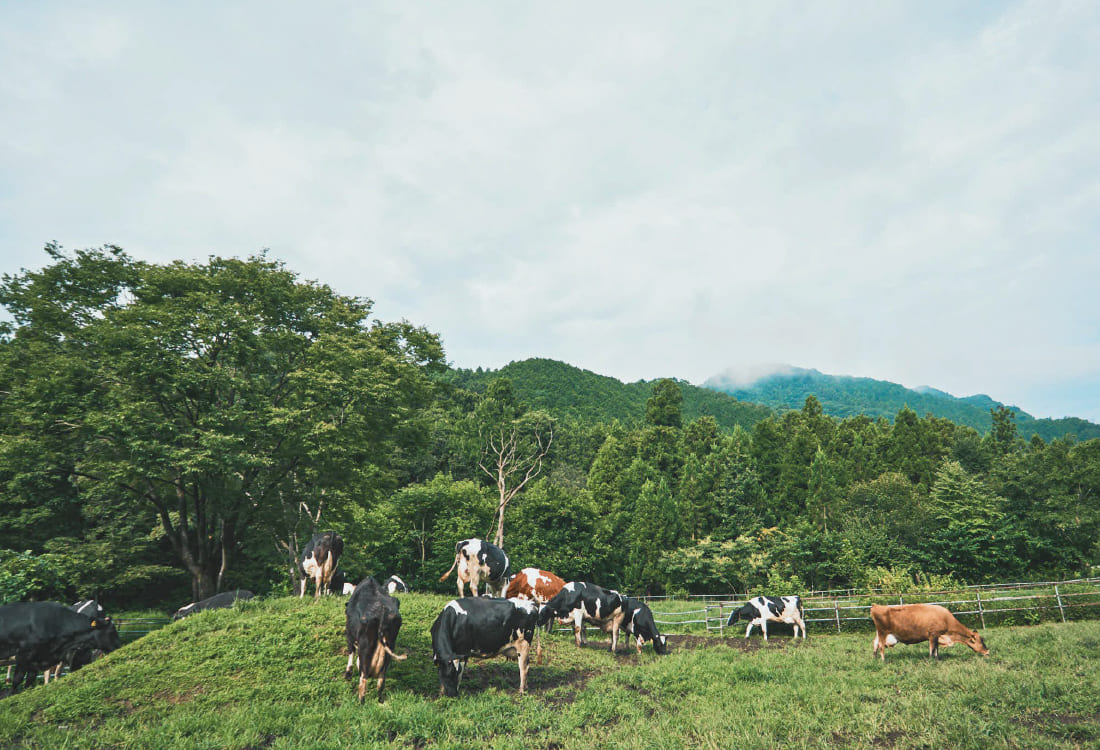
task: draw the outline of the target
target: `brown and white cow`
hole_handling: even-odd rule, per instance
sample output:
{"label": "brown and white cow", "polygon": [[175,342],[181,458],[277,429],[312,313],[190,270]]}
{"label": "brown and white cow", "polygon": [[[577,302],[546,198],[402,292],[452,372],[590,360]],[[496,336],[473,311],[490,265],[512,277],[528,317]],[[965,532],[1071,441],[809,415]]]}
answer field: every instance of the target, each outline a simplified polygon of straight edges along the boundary
{"label": "brown and white cow", "polygon": [[933,604],[909,604],[905,605],[873,605],[870,611],[876,630],[873,646],[872,655],[879,654],[884,661],[886,648],[899,643],[912,644],[929,641],[930,657],[939,659],[939,647],[961,642],[983,656],[989,656],[989,651],[980,634],[961,624],[949,610],[942,606]]}
{"label": "brown and white cow", "polygon": [[505,597],[525,599],[543,605],[556,595],[564,586],[566,582],[558,576],[551,572],[534,568],[524,568],[509,582]]}
{"label": "brown and white cow", "polygon": [[339,558],[343,551],[343,540],[336,531],[327,531],[313,536],[303,552],[299,571],[302,576],[300,594],[300,598],[304,596],[308,581],[313,580],[315,587],[315,600],[328,590],[329,585],[338,565]]}

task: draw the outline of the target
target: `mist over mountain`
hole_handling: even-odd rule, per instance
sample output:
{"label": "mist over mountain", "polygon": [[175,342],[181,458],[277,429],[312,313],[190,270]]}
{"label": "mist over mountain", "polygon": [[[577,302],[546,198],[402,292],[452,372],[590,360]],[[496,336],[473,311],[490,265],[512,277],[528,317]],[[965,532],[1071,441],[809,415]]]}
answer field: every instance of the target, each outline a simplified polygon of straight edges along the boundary
{"label": "mist over mountain", "polygon": [[908,407],[921,416],[930,414],[984,432],[989,431],[992,422],[990,411],[1004,406],[1015,413],[1018,432],[1025,440],[1036,434],[1047,441],[1071,435],[1082,441],[1100,436],[1100,425],[1079,418],[1037,419],[1017,406],[1004,404],[982,393],[960,398],[929,385],[911,389],[893,382],[846,375],[829,375],[816,370],[782,364],[747,370],[730,370],[707,379],[703,386],[734,396],[740,401],[766,405],[779,411],[801,408],[807,396],[815,395],[826,414],[840,418],[862,415],[892,420],[902,408]]}

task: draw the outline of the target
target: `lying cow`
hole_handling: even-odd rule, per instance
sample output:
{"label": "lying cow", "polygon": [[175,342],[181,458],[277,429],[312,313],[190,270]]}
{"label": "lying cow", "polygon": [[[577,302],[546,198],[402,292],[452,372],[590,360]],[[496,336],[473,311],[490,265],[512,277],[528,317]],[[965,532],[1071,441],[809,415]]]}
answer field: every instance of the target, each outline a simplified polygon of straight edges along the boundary
{"label": "lying cow", "polygon": [[749,620],[744,638],[748,638],[754,626],[760,626],[765,641],[768,641],[767,625],[768,621],[788,623],[794,626],[793,638],[798,638],[800,628],[804,641],[806,637],[806,630],[802,615],[803,611],[801,600],[799,596],[773,597],[758,596],[752,599],[741,608],[731,613],[725,626],[730,627],[740,619]]}
{"label": "lying cow", "polygon": [[563,579],[551,572],[534,568],[524,568],[509,582],[505,596],[509,598],[520,598],[535,602],[539,604],[545,604],[557,594],[566,585]]}
{"label": "lying cow", "polygon": [[571,582],[564,585],[557,595],[551,598],[540,611],[539,624],[546,625],[554,618],[572,622],[575,636],[575,642],[578,647],[587,642],[584,623],[589,622],[598,626],[605,632],[610,632],[612,637],[611,646],[612,653],[616,650],[619,630],[622,626],[628,607],[625,597],[615,590],[605,589],[594,584],[583,582]]}
{"label": "lying cow", "polygon": [[457,585],[460,598],[464,596],[464,585],[469,582],[474,597],[479,596],[480,581],[485,580],[487,593],[491,591],[493,596],[500,597],[508,581],[510,562],[506,553],[497,546],[478,539],[467,539],[457,543],[455,561],[451,568],[439,578],[444,581],[457,566]]}
{"label": "lying cow", "polygon": [[639,655],[646,641],[652,641],[655,652],[660,655],[668,654],[667,636],[661,635],[658,630],[651,610],[645,603],[630,597],[624,597],[625,605],[621,629],[627,633],[634,636],[636,648]]}
{"label": "lying cow", "polygon": [[387,580],[384,586],[389,594],[392,595],[399,593],[408,593],[409,589],[406,583],[396,575],[391,575]]}
{"label": "lying cow", "polygon": [[989,651],[981,635],[961,624],[949,610],[942,606],[931,604],[910,604],[906,605],[872,605],[870,612],[877,631],[873,641],[872,657],[878,652],[884,662],[886,648],[899,643],[913,644],[928,641],[931,658],[939,659],[939,646],[949,646],[955,643],[963,643],[982,656],[989,656]]}
{"label": "lying cow", "polygon": [[330,530],[313,536],[303,552],[299,567],[301,577],[300,598],[304,597],[308,581],[313,580],[315,587],[315,600],[328,589],[329,584],[337,568],[339,558],[343,551],[343,540],[337,532]]}
{"label": "lying cow", "polygon": [[399,629],[402,621],[399,611],[399,602],[382,588],[373,577],[368,576],[356,586],[346,606],[346,630],[348,658],[344,679],[351,679],[353,658],[357,662],[360,678],[358,688],[358,698],[361,703],[364,699],[368,678],[376,678],[378,701],[382,703],[386,673],[392,659],[403,660],[408,656],[394,654]]}
{"label": "lying cow", "polygon": [[472,597],[453,600],[447,604],[431,626],[433,660],[438,668],[442,695],[456,698],[462,674],[469,658],[487,658],[499,655],[518,662],[520,673],[519,693],[526,693],[529,654],[539,616],[535,604],[519,599],[492,599]]}
{"label": "lying cow", "polygon": [[52,602],[22,602],[0,606],[0,657],[13,658],[15,663],[12,679],[12,692],[18,691],[21,686],[32,687],[40,670],[52,668],[59,662],[70,664],[84,652],[90,653],[97,650],[108,653],[120,647],[121,643],[115,624],[96,617],[86,617],[61,604]]}
{"label": "lying cow", "polygon": [[198,602],[189,604],[178,609],[171,618],[173,622],[201,611],[232,607],[236,601],[245,601],[253,598],[254,594],[250,591],[242,589],[231,591],[223,592]]}

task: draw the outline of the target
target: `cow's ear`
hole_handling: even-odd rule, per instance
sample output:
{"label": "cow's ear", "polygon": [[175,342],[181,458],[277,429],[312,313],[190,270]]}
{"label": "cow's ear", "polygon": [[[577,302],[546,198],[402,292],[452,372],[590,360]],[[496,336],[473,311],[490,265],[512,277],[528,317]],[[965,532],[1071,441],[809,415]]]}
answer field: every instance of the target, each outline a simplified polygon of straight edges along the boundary
{"label": "cow's ear", "polygon": [[98,621],[94,619],[92,619],[91,622],[91,626],[92,628],[96,628],[98,623]]}

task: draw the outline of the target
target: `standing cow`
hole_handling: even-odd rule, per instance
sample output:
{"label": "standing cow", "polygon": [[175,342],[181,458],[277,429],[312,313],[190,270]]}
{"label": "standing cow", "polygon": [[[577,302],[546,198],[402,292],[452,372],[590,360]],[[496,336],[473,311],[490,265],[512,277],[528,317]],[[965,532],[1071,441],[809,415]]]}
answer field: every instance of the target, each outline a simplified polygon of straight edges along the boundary
{"label": "standing cow", "polygon": [[524,600],[471,597],[453,600],[447,604],[431,626],[433,659],[438,668],[442,695],[456,698],[462,674],[469,658],[487,658],[499,655],[518,662],[520,673],[519,693],[526,692],[529,653],[539,615],[535,605]]}
{"label": "standing cow", "polygon": [[517,598],[526,599],[539,604],[545,604],[557,594],[564,586],[566,582],[558,576],[551,572],[534,568],[524,568],[512,578],[507,587],[506,598]]}
{"label": "standing cow", "polygon": [[479,539],[467,539],[457,543],[454,565],[440,577],[440,581],[444,581],[457,566],[457,586],[460,599],[464,596],[464,585],[469,582],[474,597],[479,596],[480,582],[484,579],[486,583],[486,591],[497,597],[501,595],[508,581],[510,562],[506,553],[497,546]]}
{"label": "standing cow", "polygon": [[797,638],[801,629],[803,641],[806,637],[806,630],[803,618],[803,610],[801,600],[799,596],[771,597],[758,596],[750,600],[741,608],[732,612],[727,622],[728,628],[740,619],[749,620],[744,638],[748,638],[754,626],[760,626],[765,641],[768,641],[767,626],[768,621],[783,622],[794,626],[793,638]]}
{"label": "standing cow", "polygon": [[304,551],[300,562],[299,571],[302,576],[300,594],[300,598],[304,597],[308,580],[312,579],[315,585],[315,599],[319,598],[327,589],[330,581],[336,570],[339,558],[343,551],[344,542],[338,533],[330,530],[313,536]]}
{"label": "standing cow", "polygon": [[576,646],[586,643],[585,622],[590,622],[598,626],[605,632],[610,632],[612,637],[611,649],[614,653],[617,646],[618,634],[626,614],[628,607],[625,597],[615,590],[605,589],[592,583],[580,582],[569,582],[540,610],[539,625],[546,625],[555,617],[573,622]]}
{"label": "standing cow", "polygon": [[364,699],[368,678],[376,678],[378,701],[382,703],[386,672],[392,659],[403,660],[408,656],[394,654],[398,634],[402,621],[399,610],[399,602],[382,588],[373,577],[369,576],[356,586],[346,606],[346,637],[349,656],[344,679],[351,679],[353,659],[357,661],[360,677],[358,688],[358,698],[361,703]]}
{"label": "standing cow", "polygon": [[[75,671],[86,665],[103,652],[98,650],[83,649],[73,653],[70,663],[59,662],[53,667],[44,671],[44,682],[48,683],[51,679],[56,679],[60,676],[62,669],[67,666],[70,672]],[[111,619],[102,606],[94,599],[82,600],[70,605],[69,609],[92,619],[98,618],[106,623],[110,623]]]}
{"label": "standing cow", "polygon": [[80,654],[97,650],[108,653],[120,647],[121,643],[116,627],[110,621],[80,614],[61,604],[52,602],[22,602],[0,606],[0,657],[14,657],[15,665],[12,681],[12,692],[18,691],[21,685],[27,687],[32,686],[40,670],[51,668],[59,662],[70,663]]}
{"label": "standing cow", "polygon": [[989,656],[989,651],[981,635],[961,624],[949,610],[942,606],[931,604],[910,604],[906,605],[872,605],[870,613],[876,628],[876,633],[873,643],[872,657],[879,652],[884,662],[886,648],[901,643],[912,644],[928,641],[931,659],[939,659],[939,646],[949,646],[955,643],[963,643],[982,656]]}

